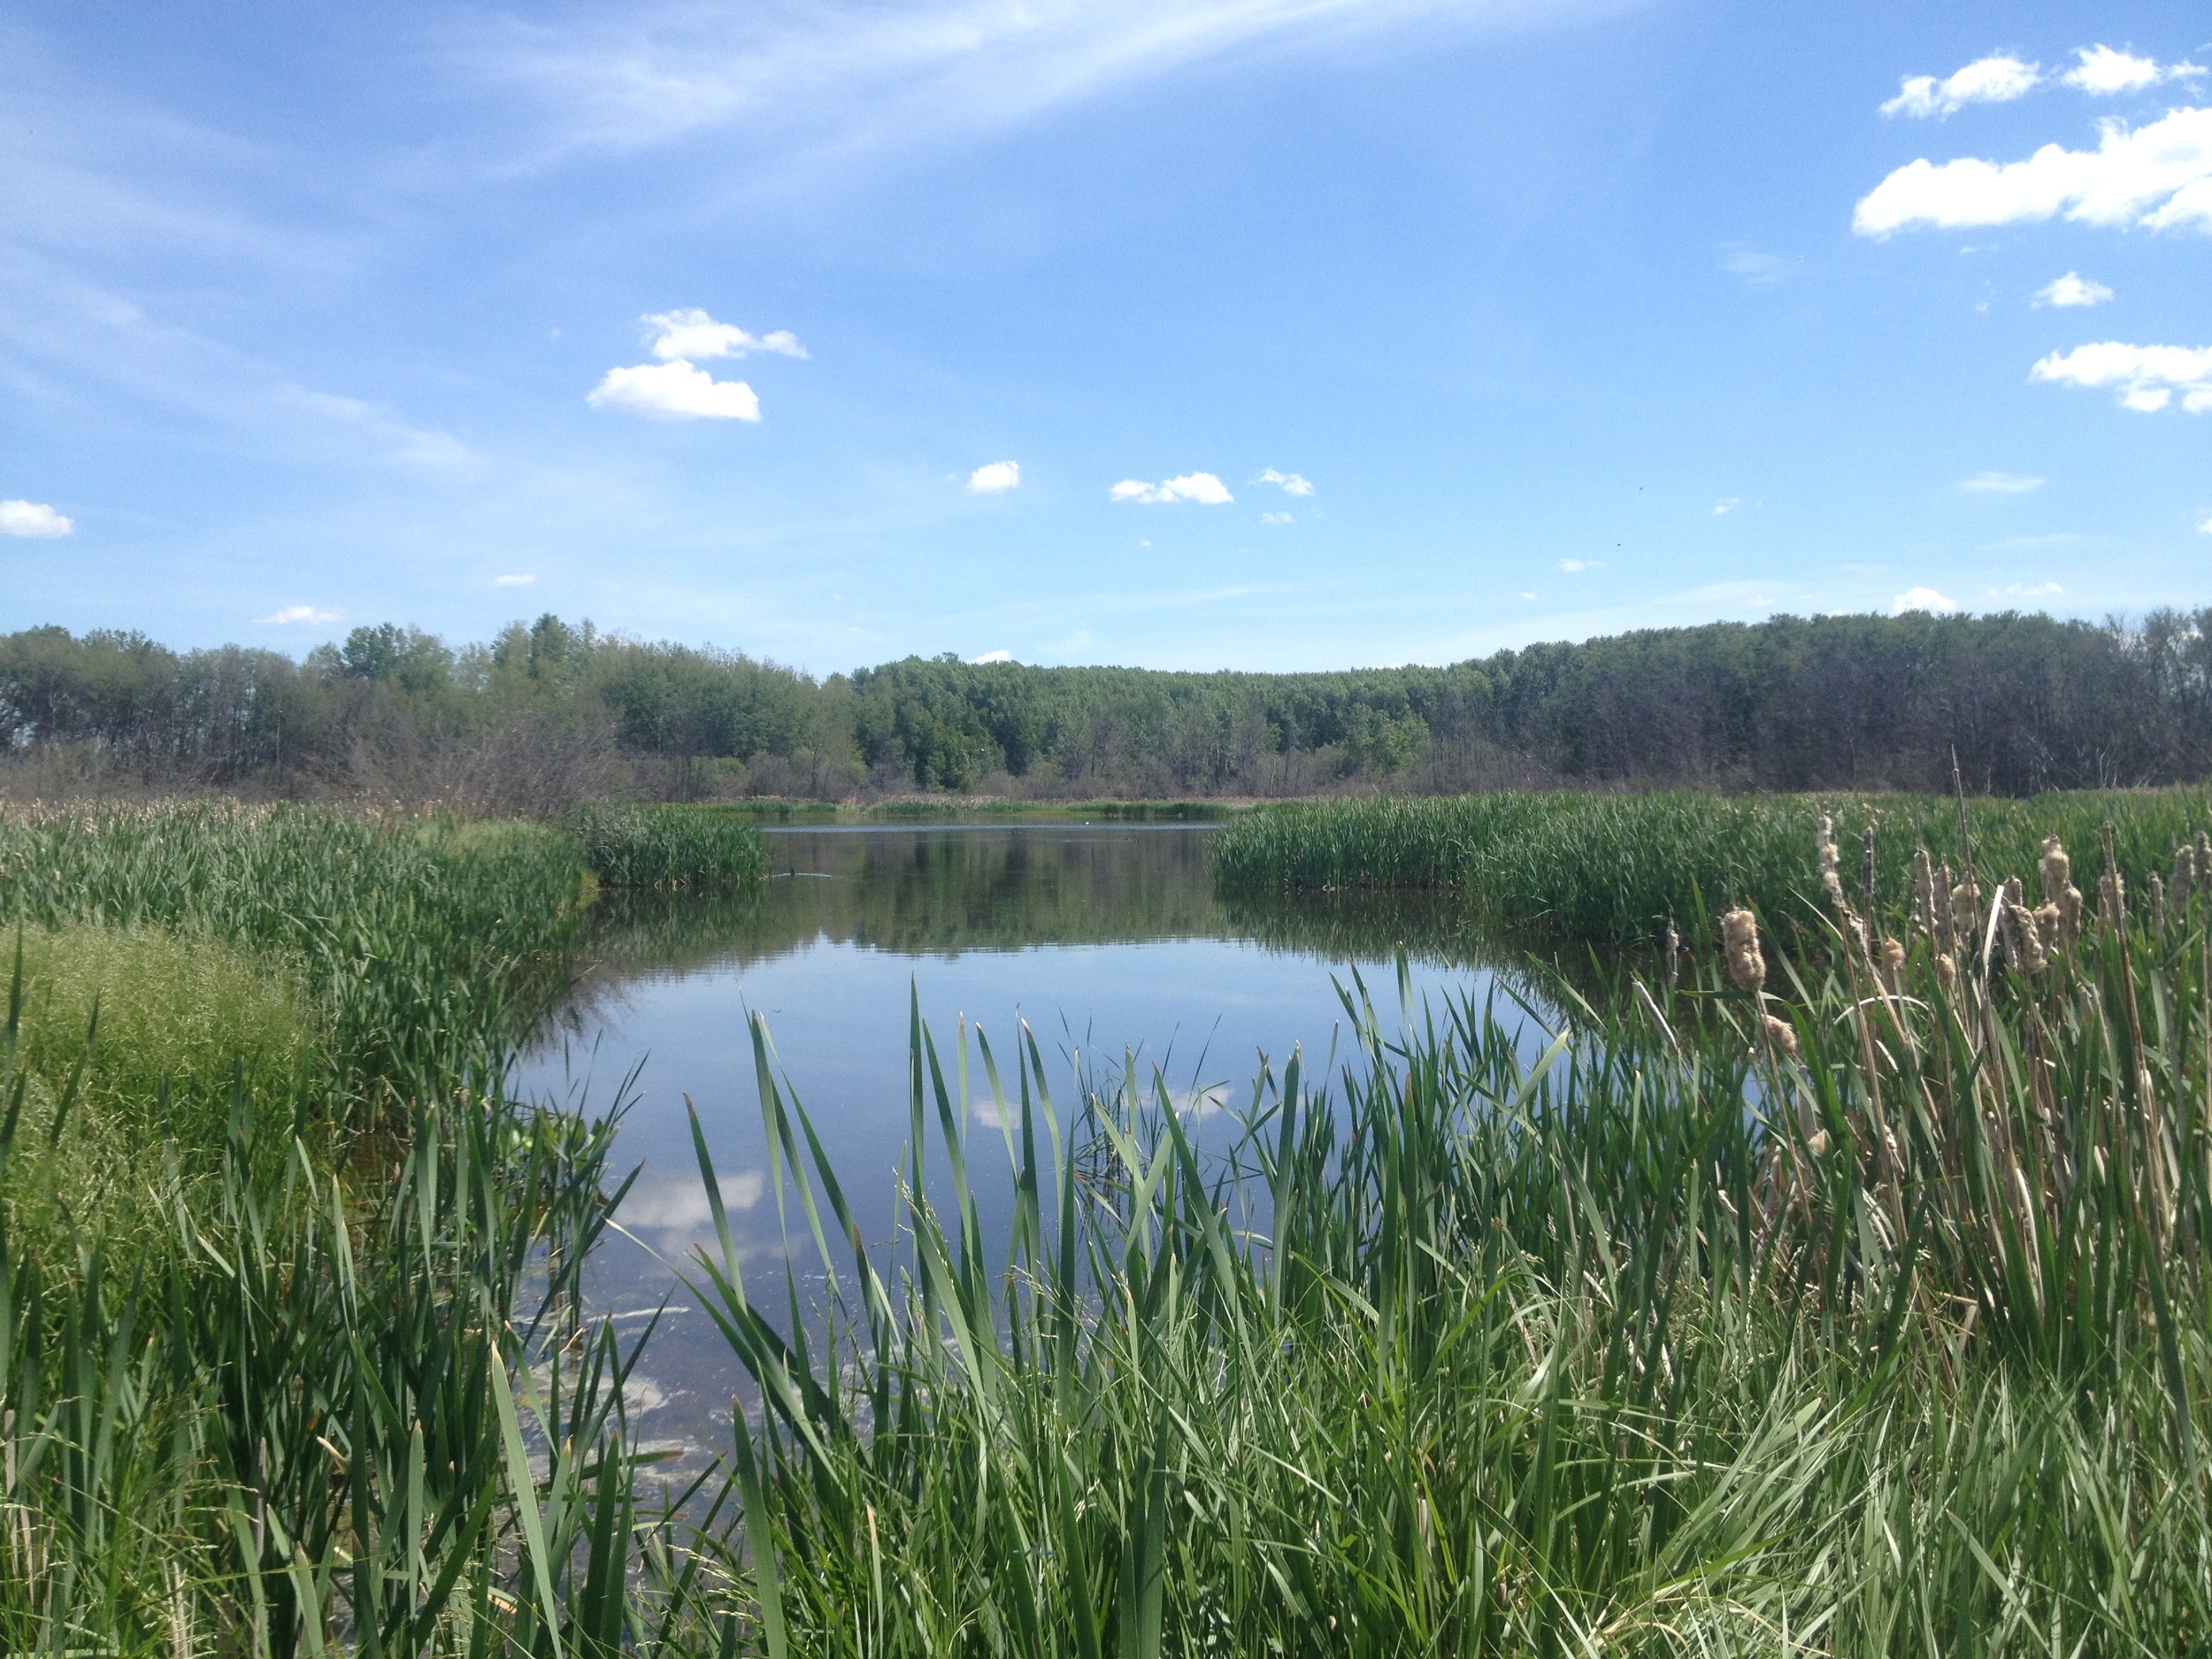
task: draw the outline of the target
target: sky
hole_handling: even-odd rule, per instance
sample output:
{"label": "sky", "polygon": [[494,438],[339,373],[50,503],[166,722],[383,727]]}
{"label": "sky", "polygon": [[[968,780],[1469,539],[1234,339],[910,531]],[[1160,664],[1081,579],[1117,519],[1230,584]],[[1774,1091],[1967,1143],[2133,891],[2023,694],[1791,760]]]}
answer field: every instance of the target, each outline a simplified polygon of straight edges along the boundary
{"label": "sky", "polygon": [[2212,20],[2199,4],[1787,4],[1629,0],[912,0],[904,4],[557,0],[526,7],[8,1],[0,4],[0,627],[134,628],[180,648],[236,641],[294,653],[386,619],[470,641],[540,613],[833,672],[907,656],[1280,670],[1454,661],[1532,642],[1767,615],[2024,609],[2096,618],[2212,603]]}

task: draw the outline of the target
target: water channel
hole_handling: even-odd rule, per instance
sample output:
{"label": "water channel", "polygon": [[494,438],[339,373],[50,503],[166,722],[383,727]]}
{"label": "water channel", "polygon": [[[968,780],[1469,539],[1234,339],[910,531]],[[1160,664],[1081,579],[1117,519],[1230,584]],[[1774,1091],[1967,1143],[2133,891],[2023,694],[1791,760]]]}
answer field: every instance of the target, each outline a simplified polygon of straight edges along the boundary
{"label": "water channel", "polygon": [[[909,1137],[909,997],[919,1002],[951,1079],[963,1022],[990,1038],[1010,1093],[1019,1022],[1034,1032],[1064,1125],[1082,1098],[1079,1079],[1110,1087],[1133,1064],[1148,1093],[1161,1080],[1205,1148],[1225,1150],[1263,1072],[1302,1047],[1310,1069],[1349,1044],[1340,987],[1361,974],[1386,1020],[1400,1018],[1400,953],[1415,1002],[1486,996],[1526,984],[1511,955],[1474,931],[1450,895],[1375,893],[1233,898],[1215,894],[1207,870],[1210,826],[1067,822],[931,827],[825,826],[769,831],[770,880],[751,893],[609,895],[595,908],[587,973],[564,1020],[524,1060],[523,1087],[600,1111],[624,1099],[617,1164],[640,1171],[595,1270],[595,1298],[625,1317],[669,1302],[634,1394],[641,1433],[694,1462],[725,1445],[740,1371],[676,1274],[714,1232],[685,1105],[698,1110],[752,1294],[780,1306],[787,1258],[807,1278],[817,1257],[800,1210],[781,1217],[772,1193],[748,1014],[765,1016],[781,1073],[804,1106],[872,1241],[892,1237],[899,1163]],[[1005,1212],[1011,1180],[997,1116],[979,1063],[970,1075],[968,1164],[988,1238]]]}

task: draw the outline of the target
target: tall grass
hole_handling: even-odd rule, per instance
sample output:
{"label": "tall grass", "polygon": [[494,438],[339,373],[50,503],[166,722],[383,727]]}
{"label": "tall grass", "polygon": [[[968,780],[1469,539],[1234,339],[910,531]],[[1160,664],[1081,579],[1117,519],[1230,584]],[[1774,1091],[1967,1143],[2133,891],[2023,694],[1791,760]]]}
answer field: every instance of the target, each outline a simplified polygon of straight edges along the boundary
{"label": "tall grass", "polygon": [[[2035,964],[1983,948],[1982,924],[1839,915],[1817,983],[1775,969],[1625,990],[1618,1006],[1579,1011],[1532,1061],[1515,1022],[1470,1002],[1386,1024],[1362,987],[1348,996],[1360,1052],[1333,1085],[1293,1061],[1256,1093],[1245,1134],[1225,1162],[1202,1158],[1162,1084],[1089,1099],[1064,1121],[1027,1032],[1004,1055],[964,1033],[949,1054],[913,1017],[905,1222],[895,1249],[870,1248],[757,1020],[756,1062],[780,1190],[811,1265],[757,1301],[726,1225],[700,1272],[715,1318],[758,1389],[764,1416],[735,1440],[766,1650],[817,1653],[2174,1653],[2212,1643],[2212,1357],[2207,1148],[2212,1145],[2212,941],[2202,894],[2184,909],[2135,903]],[[1005,1156],[1017,1196],[1008,1234],[987,1241],[967,1177],[973,1159]],[[821,1275],[836,1310],[826,1337],[800,1319],[801,1285]],[[968,1140],[964,1102],[987,1085],[1005,1136]],[[921,1195],[933,1159],[949,1160],[955,1199],[942,1214]],[[1993,841],[1976,849],[1985,897],[2013,866]]]}
{"label": "tall grass", "polygon": [[578,843],[585,863],[602,884],[627,887],[664,887],[749,884],[760,880],[766,872],[765,849],[759,832],[749,818],[732,810],[710,806],[614,804],[580,806],[559,821]]}
{"label": "tall grass", "polygon": [[1796,937],[1817,930],[1818,887],[1806,856],[1822,815],[1834,817],[1855,894],[1861,876],[1860,837],[1875,824],[1876,900],[1898,904],[1909,892],[1916,849],[1962,870],[1968,835],[1981,857],[2027,870],[2043,835],[2058,833],[2070,844],[2093,846],[2108,817],[2116,827],[2122,866],[2136,880],[2170,863],[2175,846],[2212,817],[2212,795],[2193,788],[2161,791],[2057,793],[2024,800],[1977,797],[1965,803],[1934,796],[1727,798],[1689,793],[1609,796],[1509,792],[1451,799],[1354,798],[1263,808],[1230,822],[1212,841],[1216,879],[1225,889],[1460,887],[1487,919],[1513,928],[1612,944],[1658,939],[1671,918],[1680,932],[1731,903],[1752,904],[1770,924]]}

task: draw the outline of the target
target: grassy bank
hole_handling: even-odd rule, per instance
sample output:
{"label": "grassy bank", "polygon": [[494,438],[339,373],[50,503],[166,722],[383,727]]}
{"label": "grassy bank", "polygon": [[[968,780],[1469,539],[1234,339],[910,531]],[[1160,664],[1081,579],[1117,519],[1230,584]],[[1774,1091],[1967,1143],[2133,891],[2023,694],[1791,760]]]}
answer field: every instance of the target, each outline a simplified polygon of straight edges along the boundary
{"label": "grassy bank", "polygon": [[1686,938],[1697,919],[1742,903],[1793,937],[1817,931],[1819,882],[1808,856],[1822,816],[1832,815],[1843,851],[1844,877],[1861,906],[1867,830],[1874,828],[1872,904],[1901,904],[1910,891],[1917,849],[1963,873],[1969,839],[1983,863],[2020,871],[2033,865],[2043,836],[2057,833],[2070,846],[2094,846],[2108,817],[2116,828],[2122,869],[2138,884],[2170,866],[2175,848],[2212,818],[2212,796],[2193,788],[2165,791],[2060,793],[2024,800],[1970,798],[1964,807],[1939,796],[1716,796],[1684,793],[1613,796],[1512,792],[1446,799],[1374,797],[1268,807],[1228,824],[1213,842],[1216,879],[1227,890],[1451,887],[1463,887],[1483,917],[1508,927],[1609,944],[1658,939],[1671,917]]}

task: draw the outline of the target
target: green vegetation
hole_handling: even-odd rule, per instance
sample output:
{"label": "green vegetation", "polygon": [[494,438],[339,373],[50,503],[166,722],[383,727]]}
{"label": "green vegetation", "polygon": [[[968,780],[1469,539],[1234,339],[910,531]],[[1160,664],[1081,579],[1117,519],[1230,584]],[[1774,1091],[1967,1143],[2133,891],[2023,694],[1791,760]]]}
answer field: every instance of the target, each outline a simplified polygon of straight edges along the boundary
{"label": "green vegetation", "polygon": [[577,841],[586,865],[602,885],[628,887],[691,887],[757,883],[765,873],[765,851],[759,831],[749,819],[731,812],[705,808],[605,803],[577,808],[563,817],[560,826]]}
{"label": "green vegetation", "polygon": [[[756,1021],[764,1109],[819,1264],[794,1269],[774,1307],[825,1275],[845,1317],[818,1352],[749,1295],[727,1231],[709,1273],[716,1320],[760,1389],[765,1420],[737,1446],[765,1642],[799,1653],[2165,1653],[2201,1651],[2212,1636],[2211,1341],[2211,958],[2202,887],[2182,908],[2127,901],[2079,937],[2012,905],[2006,952],[1983,956],[1971,913],[1868,934],[1841,910],[1834,973],[1810,987],[1768,972],[1744,911],[1729,978],[1635,991],[1534,1053],[1483,1006],[1421,1010],[1394,1037],[1363,995],[1347,1000],[1364,1041],[1333,1098],[1294,1061],[1261,1093],[1227,1166],[1201,1158],[1162,1084],[1088,1100],[1064,1135],[1035,1041],[1019,1032],[1002,1067],[979,1033],[943,1054],[915,1015],[906,1220],[895,1254],[868,1252],[798,1100],[774,1079]],[[964,1103],[988,1079],[1018,1200],[1003,1248],[987,1247],[967,1171],[1000,1148],[963,1135]],[[936,1156],[950,1160],[952,1210],[919,1197]]]}
{"label": "green vegetation", "polygon": [[[2138,880],[2167,865],[2176,845],[2206,819],[2208,798],[2201,788],[2154,792],[2081,792],[2016,800],[1930,796],[1729,798],[1686,793],[1605,796],[1512,792],[1450,799],[1371,798],[1278,805],[1237,818],[1213,839],[1216,878],[1230,892],[1329,888],[1454,887],[1463,889],[1486,920],[1522,932],[1607,943],[1659,940],[1671,919],[1686,938],[1727,904],[1745,903],[1793,936],[1820,926],[1819,884],[1806,858],[1822,816],[1832,814],[1845,848],[1845,879],[1863,908],[1901,903],[1911,888],[1916,850],[1964,871],[1962,814],[1978,858],[2016,870],[2033,865],[2043,836],[2055,833],[2070,845],[2094,845],[2107,818],[2115,823],[2124,869]],[[1863,895],[1864,832],[1876,825],[1872,896]]]}
{"label": "green vegetation", "polygon": [[34,628],[0,638],[0,785],[19,796],[134,787],[223,788],[443,802],[475,810],[538,813],[597,798],[846,798],[937,792],[1041,799],[1279,797],[1373,788],[1424,792],[1618,785],[1770,790],[1947,789],[1955,750],[1970,790],[2003,795],[2186,780],[2212,772],[2212,612],[2154,612],[2132,629],[2027,616],[1778,618],[1530,647],[1447,666],[1283,674],[1177,672],[913,658],[819,680],[742,654],[609,638],[549,615],[458,649],[415,629],[365,626],[303,662],[238,647],[178,654],[137,634]]}

